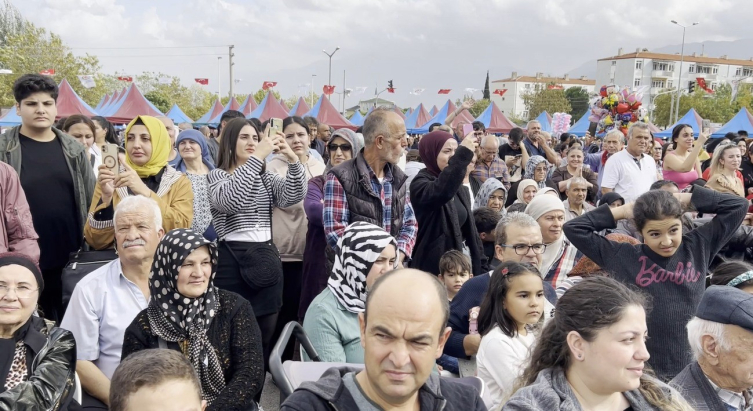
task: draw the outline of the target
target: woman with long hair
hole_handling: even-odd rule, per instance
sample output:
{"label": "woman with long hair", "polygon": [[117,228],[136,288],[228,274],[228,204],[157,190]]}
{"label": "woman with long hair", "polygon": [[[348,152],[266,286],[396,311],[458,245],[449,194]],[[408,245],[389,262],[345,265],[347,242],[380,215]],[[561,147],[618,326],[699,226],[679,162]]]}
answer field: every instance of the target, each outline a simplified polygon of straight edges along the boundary
{"label": "woman with long hair", "polygon": [[707,180],[706,187],[720,192],[731,193],[745,198],[745,193],[743,177],[738,170],[742,162],[742,156],[740,147],[732,142],[722,142],[715,148],[708,171],[709,173]]}
{"label": "woman with long hair", "polygon": [[120,145],[121,142],[119,140],[118,135],[114,127],[108,120],[103,117],[99,116],[95,116],[90,119],[93,121],[95,128],[95,144],[99,147],[106,143]]}
{"label": "woman with long hair", "polygon": [[[702,187],[692,186],[692,193],[672,194],[663,190],[652,190],[643,194],[633,203],[614,208],[602,206],[564,224],[564,233],[575,247],[618,280],[627,284],[636,284],[644,291],[655,298],[656,310],[649,318],[648,327],[651,338],[648,343],[652,366],[660,378],[669,380],[681,371],[689,362],[686,324],[700,300],[705,287],[705,280],[708,268],[716,255],[734,234],[746,215],[748,201],[737,196],[719,193]],[[612,241],[598,234],[602,229],[615,229],[618,221],[631,218],[635,221],[636,228],[643,238],[643,244],[634,245]],[[683,229],[682,217],[686,209],[691,206],[699,212],[717,214],[711,221],[692,230]]]}
{"label": "woman with long hair", "polygon": [[729,260],[718,265],[714,270],[709,281],[711,285],[725,285],[735,287],[753,295],[753,265],[745,261],[739,260]]}
{"label": "woman with long hair", "polygon": [[647,299],[643,296],[609,277],[589,277],[575,285],[558,300],[553,317],[545,326],[532,352],[529,364],[518,383],[520,388],[504,406],[503,410],[597,410],[613,411],[632,410],[691,411],[690,407],[675,390],[650,375],[646,363],[650,357],[646,344],[648,333],[646,322]]}
{"label": "woman with long hair", "polygon": [[[215,283],[220,288],[236,292],[250,302],[261,331],[265,363],[267,364],[278,314],[282,305],[282,266],[278,251],[272,240],[272,207],[289,207],[303,200],[306,193],[306,177],[304,167],[295,152],[290,148],[281,132],[271,133],[268,126],[263,135],[250,121],[243,118],[235,118],[228,122],[222,132],[217,168],[209,173],[210,202],[213,221],[219,240],[219,263]],[[284,177],[266,170],[264,160],[272,151],[280,152],[290,164]]]}
{"label": "woman with long hair", "polygon": [[514,381],[526,367],[530,348],[534,345],[539,323],[543,318],[545,302],[542,279],[537,269],[532,265],[513,262],[503,262],[495,270],[491,278],[488,289],[480,307],[478,322],[478,331],[482,337],[476,358],[478,374],[489,390],[490,401],[486,404],[489,409],[496,410],[512,393]]}
{"label": "woman with long hair", "polygon": [[62,127],[62,131],[74,138],[87,148],[87,153],[93,169],[96,178],[98,174],[98,168],[102,163],[101,146],[96,145],[96,127],[94,122],[87,117],[79,114],[68,117]]}
{"label": "woman with long hair", "polygon": [[303,319],[312,300],[326,288],[331,270],[330,258],[321,258],[328,253],[334,253],[332,249],[327,247],[323,224],[323,207],[325,174],[334,167],[356,157],[363,146],[363,140],[351,130],[342,128],[335,131],[332,135],[326,147],[330,155],[329,160],[322,175],[316,176],[308,180],[308,188],[304,204],[308,225],[303,260],[303,270],[301,284],[301,296],[298,311],[298,319]]}
{"label": "woman with long hair", "polygon": [[663,173],[664,179],[673,181],[678,184],[679,189],[682,190],[695,180],[702,176],[699,154],[710,135],[701,132],[695,141],[692,127],[687,124],[679,124],[673,128],[671,137],[672,151],[667,151],[663,160]]}

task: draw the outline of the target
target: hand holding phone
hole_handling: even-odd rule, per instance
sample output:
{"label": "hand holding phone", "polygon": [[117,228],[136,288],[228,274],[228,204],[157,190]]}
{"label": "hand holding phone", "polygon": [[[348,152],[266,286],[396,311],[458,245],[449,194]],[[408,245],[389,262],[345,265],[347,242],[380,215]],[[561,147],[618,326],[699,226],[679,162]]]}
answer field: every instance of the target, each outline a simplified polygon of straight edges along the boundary
{"label": "hand holding phone", "polygon": [[118,147],[116,144],[112,144],[108,143],[103,145],[101,150],[102,154],[102,163],[108,170],[112,171],[114,175],[118,175],[119,173]]}

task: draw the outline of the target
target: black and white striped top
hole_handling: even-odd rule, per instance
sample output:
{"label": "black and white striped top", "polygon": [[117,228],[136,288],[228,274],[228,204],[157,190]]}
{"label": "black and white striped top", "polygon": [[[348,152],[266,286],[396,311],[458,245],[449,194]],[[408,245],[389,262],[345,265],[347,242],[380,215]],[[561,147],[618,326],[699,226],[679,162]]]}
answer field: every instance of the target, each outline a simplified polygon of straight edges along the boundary
{"label": "black and white striped top", "polygon": [[299,162],[290,165],[286,176],[282,177],[272,172],[262,172],[263,162],[252,155],[245,164],[237,168],[232,174],[220,169],[213,169],[208,176],[209,184],[211,210],[215,230],[221,241],[229,234],[238,231],[256,229],[271,229],[270,200],[274,201],[273,206],[281,208],[288,207],[300,202],[305,198],[307,190],[306,176],[304,166]]}

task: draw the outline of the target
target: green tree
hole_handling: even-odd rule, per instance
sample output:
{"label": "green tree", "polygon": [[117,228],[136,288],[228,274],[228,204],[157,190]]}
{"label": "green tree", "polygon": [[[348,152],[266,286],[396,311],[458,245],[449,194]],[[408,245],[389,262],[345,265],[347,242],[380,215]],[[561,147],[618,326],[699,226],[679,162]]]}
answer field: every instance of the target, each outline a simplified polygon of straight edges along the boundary
{"label": "green tree", "polygon": [[22,33],[26,25],[26,21],[23,17],[18,9],[8,0],[3,0],[2,4],[0,4],[0,46],[6,46],[6,42],[7,38]]}
{"label": "green tree", "polygon": [[[729,84],[721,84],[713,94],[698,88],[691,94],[683,94],[680,99],[679,115],[682,116],[692,108],[703,118],[715,123],[726,123],[743,107],[752,110],[753,100],[750,85],[741,85],[735,100],[731,99],[732,90]],[[654,101],[655,106],[652,117],[655,124],[665,127],[671,125],[670,116],[670,105],[673,100],[671,94],[664,94],[657,97]]]}
{"label": "green tree", "polygon": [[579,120],[589,109],[589,95],[585,88],[579,87],[572,87],[565,90],[565,96],[570,104],[571,106],[571,111],[567,112],[571,115],[574,122]]}
{"label": "green tree", "polygon": [[485,110],[486,110],[491,103],[492,102],[488,99],[482,99],[478,100],[475,100],[472,107],[468,110],[474,118],[476,118]]}
{"label": "green tree", "polygon": [[172,106],[168,98],[164,96],[161,92],[154,90],[144,94],[144,97],[148,100],[153,104],[154,104],[157,109],[164,113],[170,110]]}
{"label": "green tree", "polygon": [[[261,102],[267,94],[269,92],[262,89],[259,89],[255,94],[254,92],[253,97],[257,104]],[[280,96],[279,92],[272,90],[274,97],[279,100]]]}
{"label": "green tree", "polygon": [[546,85],[537,84],[532,91],[522,94],[522,98],[529,115],[529,119],[534,118],[544,111],[551,113],[560,112],[568,113],[572,111],[570,103],[565,94],[563,89],[550,88],[554,83]]}

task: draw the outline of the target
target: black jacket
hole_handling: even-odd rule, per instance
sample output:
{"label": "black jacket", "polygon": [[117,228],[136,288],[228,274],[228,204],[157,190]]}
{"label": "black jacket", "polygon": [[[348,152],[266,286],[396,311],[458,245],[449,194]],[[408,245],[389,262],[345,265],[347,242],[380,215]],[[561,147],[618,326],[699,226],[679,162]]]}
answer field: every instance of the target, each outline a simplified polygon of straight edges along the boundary
{"label": "black jacket", "polygon": [[450,159],[446,168],[436,177],[425,168],[420,171],[411,183],[410,192],[411,203],[414,209],[419,228],[412,258],[411,267],[437,275],[439,274],[439,259],[448,250],[462,250],[463,234],[459,223],[455,200],[455,195],[459,196],[461,204],[466,208],[468,229],[465,241],[470,251],[473,274],[478,275],[486,271],[486,258],[481,247],[480,238],[473,219],[472,202],[467,191],[463,186],[463,180],[474,153],[461,145]]}
{"label": "black jacket", "polygon": [[670,385],[678,390],[686,401],[690,403],[695,411],[726,411],[727,408],[720,398],[700,367],[698,363],[694,361],[690,364],[673,379],[670,381]]}
{"label": "black jacket", "polygon": [[[361,221],[373,224],[379,227],[383,227],[383,207],[380,195],[373,190],[368,166],[364,158],[363,149],[356,158],[347,161],[329,170],[338,180],[346,194],[349,211],[349,223]],[[398,166],[388,164],[392,174],[392,186],[391,221],[390,233],[393,237],[397,238],[402,228],[407,185],[405,184],[407,177]]]}
{"label": "black jacket", "polygon": [[[226,411],[235,410],[242,411],[257,410],[254,398],[262,389],[264,382],[263,355],[260,331],[252,308],[249,302],[235,293],[219,289],[218,296],[220,308],[206,333],[219,359],[226,385],[215,401],[207,407],[207,411],[218,410]],[[147,314],[144,309],[133,321],[124,333],[121,361],[136,352],[147,349],[159,348],[159,339],[152,331]],[[167,341],[167,348],[181,351],[179,344]]]}
{"label": "black jacket", "polygon": [[[357,372],[357,370],[349,367],[341,367],[328,369],[317,382],[304,382],[281,406],[280,411],[345,411],[358,410],[357,405],[341,378],[349,372]],[[472,387],[432,374],[419,391],[420,410],[424,411],[486,411],[487,409],[476,390]]]}
{"label": "black jacket", "polygon": [[[33,360],[27,363],[30,378],[15,387],[0,394],[0,410],[28,411],[67,410],[73,398],[76,357],[76,349],[75,340],[71,332],[54,326],[54,324],[41,318],[32,316],[29,321],[33,321],[24,339],[27,349],[27,353]],[[1,376],[0,381],[4,382],[7,376]]]}

